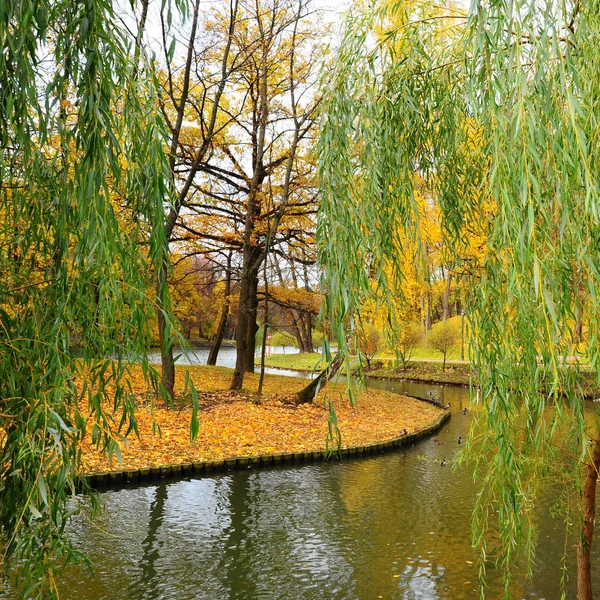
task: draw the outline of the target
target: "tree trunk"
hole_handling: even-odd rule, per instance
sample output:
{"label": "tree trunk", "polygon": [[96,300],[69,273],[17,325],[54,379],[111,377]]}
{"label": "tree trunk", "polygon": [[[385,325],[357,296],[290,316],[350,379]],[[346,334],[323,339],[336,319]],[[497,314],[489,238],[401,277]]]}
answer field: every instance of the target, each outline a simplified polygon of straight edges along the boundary
{"label": "tree trunk", "polygon": [[296,340],[298,347],[300,353],[304,352],[305,344],[303,333],[303,329],[300,321],[301,317],[299,312],[295,310],[290,310],[290,314],[293,320],[292,328],[292,332]]}
{"label": "tree trunk", "polygon": [[306,335],[306,352],[313,352],[314,348],[313,341],[313,334],[312,329],[313,325],[312,320],[312,313],[306,313],[306,326],[307,330]]}
{"label": "tree trunk", "polygon": [[229,314],[229,303],[227,302],[223,307],[218,325],[217,331],[209,352],[207,361],[207,365],[211,366],[215,366],[224,335]]}
{"label": "tree trunk", "polygon": [[229,315],[230,301],[229,297],[231,292],[231,251],[228,255],[226,273],[224,295],[224,302],[218,325],[216,334],[208,356],[207,365],[215,366],[224,335]]}
{"label": "tree trunk", "polygon": [[[312,352],[314,348],[313,345],[312,331],[313,325],[312,315],[309,311],[305,311],[303,323],[304,322],[306,329],[306,337],[305,352]],[[304,278],[305,282],[305,288],[308,292],[312,292],[310,284],[307,263],[306,265],[306,261],[303,265]],[[304,258],[306,258],[306,254],[307,253],[303,252]]]}
{"label": "tree trunk", "polygon": [[577,566],[578,600],[593,600],[591,570],[591,554],[594,528],[595,514],[596,488],[600,463],[600,439],[595,440],[591,460],[586,467],[586,475],[582,494],[583,506],[583,520],[580,541],[577,548]]}
{"label": "tree trunk", "polygon": [[312,352],[312,347],[310,323],[310,314],[306,311],[300,312],[300,324],[302,344],[300,348],[301,352]]}
{"label": "tree trunk", "polygon": [[251,285],[248,269],[244,268],[240,285],[237,322],[235,339],[236,343],[236,363],[231,385],[231,390],[241,389],[243,382],[243,378],[245,371],[247,344],[248,301],[249,293],[249,289]]}
{"label": "tree trunk", "polygon": [[[243,382],[243,375],[247,372],[254,372],[254,358],[257,326],[256,322],[258,302],[257,290],[258,286],[258,270],[260,266],[261,249],[255,246],[245,249],[240,287],[236,331],[236,364],[230,390],[241,389]],[[251,356],[251,365],[247,365]]]}
{"label": "tree trunk", "polygon": [[167,322],[164,312],[168,291],[166,282],[167,266],[163,260],[158,268],[157,279],[157,295],[158,301],[157,318],[161,359],[161,382],[164,399],[166,403],[171,403],[174,396],[175,370],[173,351],[173,341],[167,329]]}
{"label": "tree trunk", "polygon": [[247,338],[246,342],[245,361],[245,373],[255,373],[254,362],[256,351],[256,335],[259,329],[257,321],[258,307],[258,274],[251,279],[250,294],[248,300],[247,322],[246,333]]}
{"label": "tree trunk", "polygon": [[299,352],[303,352],[303,340],[300,328],[295,314],[291,310],[293,320],[292,331],[299,349]]}
{"label": "tree trunk", "polygon": [[297,393],[297,398],[296,402],[299,404],[313,402],[318,390],[320,389],[336,375],[340,368],[342,363],[338,353],[330,365],[326,368],[314,379],[310,383]]}
{"label": "tree trunk", "polygon": [[265,371],[265,360],[268,331],[269,313],[269,297],[267,273],[267,261],[265,258],[264,265],[264,325],[261,348],[260,374],[258,390],[258,396],[261,397],[263,388]]}
{"label": "tree trunk", "polygon": [[[161,383],[164,389],[166,402],[172,402],[174,392],[175,370],[172,341],[170,334],[167,329],[164,311],[167,305],[166,300],[168,296],[167,281],[169,245],[184,198],[187,193],[182,190],[178,194],[175,204],[171,206],[166,217],[164,234],[165,240],[165,258],[160,261],[157,271],[158,324],[161,353],[162,379]],[[172,190],[176,191],[175,178],[175,169],[176,157],[184,116],[185,106],[189,92],[192,63],[194,52],[194,44],[198,22],[200,0],[195,0],[193,12],[192,27],[187,49],[187,56],[185,69],[183,73],[183,86],[176,121],[174,125],[169,152],[169,162]],[[191,183],[191,175],[188,175],[188,190]],[[217,112],[213,110],[215,120]]]}
{"label": "tree trunk", "polygon": [[447,321],[449,314],[449,310],[451,287],[452,272],[448,269],[446,279],[446,284],[443,305],[443,322]]}

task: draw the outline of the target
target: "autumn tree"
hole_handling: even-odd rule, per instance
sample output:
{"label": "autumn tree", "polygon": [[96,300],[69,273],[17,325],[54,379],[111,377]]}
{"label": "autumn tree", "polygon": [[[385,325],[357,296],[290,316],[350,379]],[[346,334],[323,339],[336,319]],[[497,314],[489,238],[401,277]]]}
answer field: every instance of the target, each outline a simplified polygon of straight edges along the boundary
{"label": "autumn tree", "polygon": [[371,362],[376,354],[380,349],[381,340],[382,336],[378,328],[371,323],[365,323],[360,328],[357,335],[358,339],[358,347],[360,354],[366,360],[367,369],[371,369]]}
{"label": "autumn tree", "polygon": [[[175,200],[167,205],[164,221],[159,226],[165,230],[165,257],[174,239],[175,226],[182,212],[188,204],[195,180],[213,149],[214,141],[231,118],[221,108],[226,85],[243,60],[238,49],[232,51],[232,42],[238,21],[239,0],[231,0],[226,6],[223,29],[213,33],[210,44],[198,51],[198,41],[200,26],[200,0],[194,0],[191,6],[191,19],[181,27],[185,42],[185,52],[182,63],[176,56],[177,43],[170,26],[171,3],[162,3],[160,15],[162,27],[163,55],[162,92],[160,96],[160,106],[170,135],[168,155],[169,159],[171,192]],[[157,315],[162,366],[162,389],[167,398],[172,398],[175,379],[175,368],[173,352],[174,337],[165,318],[162,290],[166,289],[169,267],[168,259],[159,265],[156,274],[157,288],[160,300]],[[204,71],[198,81],[198,66],[213,55],[216,46],[218,55],[210,71]],[[188,123],[198,124],[190,135]]]}
{"label": "autumn tree", "polygon": [[[288,0],[275,0],[268,3],[240,3],[238,18],[243,25],[235,27],[230,39],[230,57],[236,57],[238,68],[228,77],[231,88],[227,96],[227,106],[222,109],[229,123],[213,141],[210,154],[202,164],[193,183],[193,201],[188,202],[177,224],[177,239],[190,244],[195,241],[203,253],[231,250],[236,253],[231,263],[239,281],[236,335],[237,358],[232,387],[241,387],[245,371],[253,371],[259,295],[260,268],[269,252],[293,244],[306,237],[310,227],[310,215],[314,215],[316,188],[309,144],[314,127],[318,99],[313,88],[316,80],[315,61],[321,52],[307,4]],[[217,12],[208,28],[218,30],[222,27],[223,17]],[[188,149],[182,146],[180,160],[186,165]],[[189,128],[188,144],[193,145],[193,130]],[[204,68],[211,68],[208,60]]]}
{"label": "autumn tree", "polygon": [[278,324],[295,337],[300,352],[313,352],[315,346],[313,340],[313,330],[317,322],[322,300],[322,295],[314,289],[317,284],[318,271],[314,267],[314,246],[306,244],[301,247],[301,258],[296,263],[294,252],[288,253],[285,259],[277,255],[274,264],[274,273],[276,285],[271,285],[271,302],[274,306],[275,313],[278,317]]}
{"label": "autumn tree", "polygon": [[406,370],[406,367],[412,356],[414,351],[423,340],[423,332],[417,323],[411,322],[405,322],[400,326],[402,327],[399,338],[394,347],[396,351],[396,354],[403,370]]}
{"label": "autumn tree", "polygon": [[434,325],[429,332],[427,336],[427,344],[437,352],[441,353],[443,358],[442,369],[445,373],[446,359],[448,351],[455,347],[458,343],[460,339],[460,332],[455,323],[445,320]]}
{"label": "autumn tree", "polygon": [[221,271],[202,257],[197,255],[180,257],[172,253],[171,258],[173,265],[169,275],[168,282],[171,293],[174,315],[182,326],[185,337],[190,338],[194,329],[197,333],[198,337],[208,339],[216,335],[218,311],[214,311],[218,303],[216,299],[221,300],[219,292],[216,288]]}

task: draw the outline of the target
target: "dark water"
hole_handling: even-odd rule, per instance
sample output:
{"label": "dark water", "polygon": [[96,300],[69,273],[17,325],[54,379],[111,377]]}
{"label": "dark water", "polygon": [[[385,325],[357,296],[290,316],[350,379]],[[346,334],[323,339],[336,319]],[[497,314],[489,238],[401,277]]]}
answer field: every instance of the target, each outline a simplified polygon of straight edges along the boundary
{"label": "dark water", "polygon": [[[69,531],[75,543],[94,562],[95,578],[82,569],[69,569],[61,583],[61,600],[270,600],[473,599],[477,597],[475,556],[470,543],[470,513],[474,496],[471,473],[440,466],[442,458],[451,462],[459,447],[456,440],[467,433],[470,417],[461,413],[469,398],[466,388],[437,388],[445,401],[452,403],[453,417],[437,436],[412,447],[371,458],[259,470],[236,471],[209,477],[130,488],[100,494],[106,510],[91,522],[83,513],[72,521]],[[513,598],[559,599],[560,561],[564,540],[561,522],[550,519],[547,509],[552,497],[549,491],[539,505],[538,553],[532,581],[526,580],[523,569],[517,572],[511,587]],[[375,386],[422,395],[433,387],[416,384],[373,382]],[[497,599],[502,597],[500,580],[490,565],[487,598]],[[574,548],[569,547],[569,568],[574,568]],[[600,591],[600,574],[596,568],[594,583]],[[576,598],[571,584],[568,598]]]}

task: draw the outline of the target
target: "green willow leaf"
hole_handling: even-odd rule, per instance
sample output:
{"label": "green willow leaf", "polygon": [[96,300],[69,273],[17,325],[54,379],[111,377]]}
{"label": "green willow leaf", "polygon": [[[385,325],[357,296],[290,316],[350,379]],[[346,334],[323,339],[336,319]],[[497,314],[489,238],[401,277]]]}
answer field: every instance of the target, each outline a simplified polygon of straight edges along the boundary
{"label": "green willow leaf", "polygon": [[[342,353],[350,353],[351,324],[375,290],[390,324],[390,340],[399,332],[392,313],[402,300],[403,249],[397,242],[400,233],[415,242],[424,260],[415,195],[423,194],[440,209],[444,236],[459,263],[471,223],[479,223],[487,236],[483,268],[470,275],[466,303],[471,359],[479,375],[474,426],[467,445],[479,491],[473,516],[473,540],[480,553],[483,595],[485,563],[495,556],[505,580],[506,597],[511,596],[511,566],[523,555],[531,566],[534,552],[533,517],[536,496],[541,479],[556,481],[563,491],[565,523],[581,523],[582,466],[588,459],[588,437],[598,430],[598,418],[585,416],[581,367],[567,365],[567,358],[577,353],[585,328],[587,361],[596,370],[600,357],[600,306],[598,302],[600,251],[599,205],[600,115],[600,59],[596,48],[600,33],[600,8],[598,0],[524,3],[514,0],[474,1],[468,15],[458,6],[406,1],[381,4],[350,14],[332,73],[326,74],[318,150],[321,203],[317,233],[327,299],[325,313]],[[375,267],[391,266],[395,282],[383,271],[373,286],[365,272],[366,248]]]}

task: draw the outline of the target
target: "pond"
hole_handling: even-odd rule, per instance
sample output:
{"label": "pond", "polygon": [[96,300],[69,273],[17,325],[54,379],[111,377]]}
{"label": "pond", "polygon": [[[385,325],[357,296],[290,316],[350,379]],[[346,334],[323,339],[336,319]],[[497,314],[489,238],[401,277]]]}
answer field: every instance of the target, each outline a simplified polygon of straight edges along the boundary
{"label": "pond", "polygon": [[[421,395],[434,388],[452,407],[453,417],[436,436],[407,448],[368,458],[256,470],[235,471],[217,475],[108,491],[99,495],[106,510],[92,521],[83,514],[74,519],[68,529],[75,543],[94,563],[95,577],[83,569],[69,569],[61,582],[61,600],[267,600],[476,599],[476,560],[470,542],[470,515],[475,493],[470,472],[439,465],[444,458],[450,463],[459,447],[457,437],[466,435],[470,419],[461,409],[469,403],[467,389],[375,381],[370,385]],[[525,580],[524,569],[519,569],[511,586],[512,598],[558,599],[560,564],[564,538],[562,525],[548,516],[553,490],[546,490],[538,505],[537,560],[532,580]],[[490,564],[487,599],[502,598],[501,581]],[[575,571],[571,571],[570,598],[574,598]],[[569,547],[569,568],[574,569],[574,548]],[[600,572],[594,574],[595,589],[600,589]]]}

